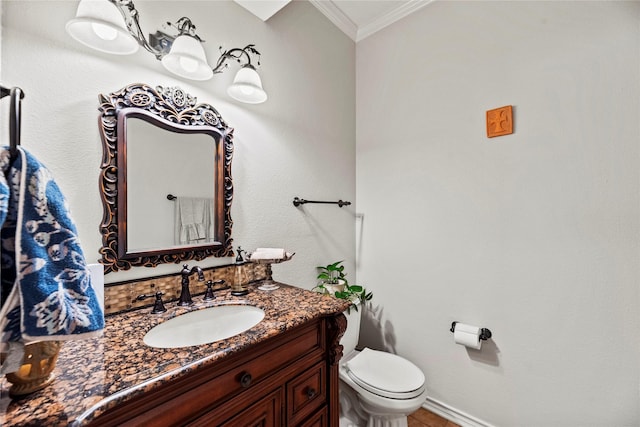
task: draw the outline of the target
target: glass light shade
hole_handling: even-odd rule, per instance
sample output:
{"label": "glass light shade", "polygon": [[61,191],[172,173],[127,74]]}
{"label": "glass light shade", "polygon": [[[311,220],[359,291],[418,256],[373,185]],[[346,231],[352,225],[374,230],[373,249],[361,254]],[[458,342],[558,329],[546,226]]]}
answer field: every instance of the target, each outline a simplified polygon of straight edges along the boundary
{"label": "glass light shade", "polygon": [[228,95],[237,100],[244,103],[256,104],[264,102],[267,100],[267,93],[263,90],[260,77],[255,69],[251,65],[246,65],[238,71],[231,86],[227,90]]}
{"label": "glass light shade", "polygon": [[137,40],[131,35],[127,28],[122,15],[116,6],[108,0],[80,0],[75,17],[66,24],[66,30],[69,35],[84,45],[103,52],[123,55],[135,53],[139,47]]}
{"label": "glass light shade", "polygon": [[200,41],[195,38],[188,35],[180,35],[174,40],[169,53],[163,57],[161,61],[164,67],[169,71],[181,77],[194,80],[209,80],[213,75],[213,71],[207,62],[204,50]]}

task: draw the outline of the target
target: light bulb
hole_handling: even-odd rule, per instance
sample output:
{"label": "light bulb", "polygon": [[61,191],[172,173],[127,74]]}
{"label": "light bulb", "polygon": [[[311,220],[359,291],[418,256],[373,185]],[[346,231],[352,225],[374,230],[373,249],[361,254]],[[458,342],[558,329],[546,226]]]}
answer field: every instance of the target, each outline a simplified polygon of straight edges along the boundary
{"label": "light bulb", "polygon": [[93,31],[96,35],[102,39],[107,41],[114,40],[118,35],[118,31],[112,27],[99,23],[93,22],[95,23],[91,23],[91,27]]}
{"label": "light bulb", "polygon": [[67,22],[66,29],[69,35],[81,43],[91,48],[107,53],[124,55],[135,53],[139,49],[139,44],[135,37],[130,33],[123,17],[115,3],[108,0],[80,0],[75,18]]}
{"label": "light bulb", "polygon": [[171,72],[181,77],[196,80],[205,80],[209,79],[213,76],[213,72],[211,68],[207,63],[205,53],[200,40],[187,34],[181,34],[172,43],[169,53],[163,56],[161,60],[164,67]]}
{"label": "light bulb", "polygon": [[254,93],[255,91],[255,89],[251,87],[245,86],[244,86],[240,88],[241,92],[246,95],[250,95]]}
{"label": "light bulb", "polygon": [[247,64],[238,71],[231,86],[227,89],[227,93],[233,98],[241,102],[255,104],[265,102],[267,98],[267,93],[263,90],[260,77],[256,71],[251,65]]}
{"label": "light bulb", "polygon": [[183,56],[179,58],[180,66],[186,71],[190,73],[195,72],[198,68],[198,61],[192,58]]}

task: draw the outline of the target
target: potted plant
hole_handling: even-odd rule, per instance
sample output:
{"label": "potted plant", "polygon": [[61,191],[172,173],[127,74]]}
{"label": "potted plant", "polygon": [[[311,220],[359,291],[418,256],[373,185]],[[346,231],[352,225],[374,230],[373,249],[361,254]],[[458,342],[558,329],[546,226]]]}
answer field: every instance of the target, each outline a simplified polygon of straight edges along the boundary
{"label": "potted plant", "polygon": [[318,266],[317,268],[319,272],[317,279],[321,281],[317,287],[319,291],[325,291],[333,296],[337,292],[343,292],[347,284],[346,275],[344,272],[344,266],[340,264],[344,261],[338,261],[325,266]]}
{"label": "potted plant", "polygon": [[367,292],[365,288],[359,285],[349,285],[344,270],[343,261],[338,261],[325,266],[317,266],[319,273],[317,278],[321,282],[313,289],[318,292],[330,294],[338,298],[350,300],[354,303],[353,307],[358,310],[357,302],[363,303],[372,299],[372,292]]}

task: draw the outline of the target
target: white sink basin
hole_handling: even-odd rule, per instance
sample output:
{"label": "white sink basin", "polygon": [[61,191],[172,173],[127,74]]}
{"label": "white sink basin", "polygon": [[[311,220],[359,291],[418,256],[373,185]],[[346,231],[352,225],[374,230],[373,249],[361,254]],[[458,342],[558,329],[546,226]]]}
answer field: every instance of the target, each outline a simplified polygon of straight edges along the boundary
{"label": "white sink basin", "polygon": [[227,305],[225,306],[218,306],[187,313],[173,318],[156,326],[148,331],[143,340],[146,345],[159,348],[172,348],[192,346],[205,344],[228,338],[246,331],[260,322],[264,317],[264,311],[257,307],[245,305]]}

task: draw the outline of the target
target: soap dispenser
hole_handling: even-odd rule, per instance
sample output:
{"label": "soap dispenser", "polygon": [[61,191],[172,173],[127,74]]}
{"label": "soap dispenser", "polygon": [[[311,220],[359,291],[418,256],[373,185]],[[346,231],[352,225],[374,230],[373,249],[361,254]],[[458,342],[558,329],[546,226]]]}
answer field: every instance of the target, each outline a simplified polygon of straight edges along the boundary
{"label": "soap dispenser", "polygon": [[248,290],[246,287],[247,281],[246,262],[243,257],[244,249],[243,251],[239,245],[237,251],[237,256],[235,261],[234,270],[234,278],[233,285],[231,291],[231,295],[236,296],[242,296],[248,294]]}

